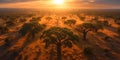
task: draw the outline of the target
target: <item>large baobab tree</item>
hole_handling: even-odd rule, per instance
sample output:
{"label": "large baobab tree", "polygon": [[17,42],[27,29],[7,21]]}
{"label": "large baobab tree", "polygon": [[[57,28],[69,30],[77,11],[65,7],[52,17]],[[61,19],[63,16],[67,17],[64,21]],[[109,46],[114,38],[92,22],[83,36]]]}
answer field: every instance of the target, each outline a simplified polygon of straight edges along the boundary
{"label": "large baobab tree", "polygon": [[37,36],[38,36],[43,33],[41,32],[45,29],[45,25],[42,25],[37,22],[28,22],[30,23],[25,23],[19,31],[19,32],[21,35],[22,38],[23,36],[27,38],[24,39],[26,39],[23,43],[22,47],[17,50],[17,55],[14,56],[15,59],[19,54],[21,52],[22,52],[25,47],[32,43],[36,41]]}
{"label": "large baobab tree", "polygon": [[[44,29],[45,29],[45,25],[42,25],[37,22],[28,22],[30,23],[25,23],[19,31],[19,32],[21,36],[19,37],[23,37],[26,39],[23,41],[23,45],[17,50],[15,50],[9,53],[5,53],[5,55],[10,54],[10,59],[15,60],[16,57],[20,55],[20,52],[22,52],[26,46],[27,46],[32,43],[33,43],[37,40],[36,37],[37,39],[37,35],[39,39],[39,36]],[[6,39],[5,41],[7,46],[11,45],[10,44],[10,40]],[[5,60],[9,60],[9,56],[8,58]],[[11,56],[12,56],[12,57],[11,58]]]}
{"label": "large baobab tree", "polygon": [[22,27],[19,32],[20,32],[22,36],[26,36],[26,39],[24,43],[23,42],[23,47],[20,49],[24,49],[23,48],[36,40],[35,37],[36,39],[38,35],[43,34],[41,32],[45,29],[45,25],[40,24],[37,22],[32,22],[28,23],[25,23]]}
{"label": "large baobab tree", "polygon": [[55,27],[51,27],[51,28],[43,32],[43,36],[42,34],[41,38],[45,44],[45,46],[46,48],[50,46],[52,44],[54,44],[56,46],[57,54],[57,60],[62,60],[62,54],[61,52],[62,48],[61,50],[62,46],[68,47],[72,47],[72,44],[76,42],[77,40],[78,42],[78,36],[76,35],[70,30],[66,28]]}

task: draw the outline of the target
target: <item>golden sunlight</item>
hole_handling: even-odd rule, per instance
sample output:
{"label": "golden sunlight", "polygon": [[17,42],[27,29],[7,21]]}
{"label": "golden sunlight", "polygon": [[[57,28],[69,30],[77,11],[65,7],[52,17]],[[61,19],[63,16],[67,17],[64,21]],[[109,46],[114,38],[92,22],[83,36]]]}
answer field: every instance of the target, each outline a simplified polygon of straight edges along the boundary
{"label": "golden sunlight", "polygon": [[53,0],[53,3],[58,5],[62,5],[64,2],[64,0]]}

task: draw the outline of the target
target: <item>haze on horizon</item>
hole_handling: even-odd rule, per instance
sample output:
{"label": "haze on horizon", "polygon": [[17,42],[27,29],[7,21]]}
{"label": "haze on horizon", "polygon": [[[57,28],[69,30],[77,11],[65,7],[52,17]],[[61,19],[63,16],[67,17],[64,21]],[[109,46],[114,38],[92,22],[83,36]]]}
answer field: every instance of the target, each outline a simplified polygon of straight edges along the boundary
{"label": "haze on horizon", "polygon": [[51,3],[53,0],[0,0],[0,8],[50,8],[54,7],[61,8],[73,8],[88,9],[120,9],[120,0],[64,0],[64,4],[60,5],[55,4]]}

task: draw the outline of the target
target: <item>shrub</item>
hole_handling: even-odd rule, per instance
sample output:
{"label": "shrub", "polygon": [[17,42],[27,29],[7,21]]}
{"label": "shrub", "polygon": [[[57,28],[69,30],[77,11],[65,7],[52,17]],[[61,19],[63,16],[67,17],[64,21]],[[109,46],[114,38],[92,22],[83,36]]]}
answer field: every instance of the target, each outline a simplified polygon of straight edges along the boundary
{"label": "shrub", "polygon": [[0,35],[8,32],[9,31],[8,27],[2,26],[0,26]]}

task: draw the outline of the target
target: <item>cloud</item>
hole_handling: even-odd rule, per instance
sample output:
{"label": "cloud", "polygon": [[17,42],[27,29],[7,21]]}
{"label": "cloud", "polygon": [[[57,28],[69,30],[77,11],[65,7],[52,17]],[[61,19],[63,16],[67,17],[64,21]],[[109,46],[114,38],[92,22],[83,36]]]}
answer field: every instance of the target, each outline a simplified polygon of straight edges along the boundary
{"label": "cloud", "polygon": [[79,4],[80,3],[90,3],[97,4],[101,4],[110,5],[108,4],[115,5],[120,5],[120,0],[73,0],[71,1],[75,1],[74,2]]}
{"label": "cloud", "polygon": [[116,5],[120,5],[120,0],[96,0],[96,3],[103,4],[109,4]]}
{"label": "cloud", "polygon": [[0,3],[10,3],[21,2],[33,1],[38,1],[36,0],[0,0]]}

